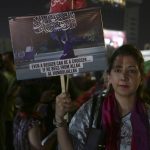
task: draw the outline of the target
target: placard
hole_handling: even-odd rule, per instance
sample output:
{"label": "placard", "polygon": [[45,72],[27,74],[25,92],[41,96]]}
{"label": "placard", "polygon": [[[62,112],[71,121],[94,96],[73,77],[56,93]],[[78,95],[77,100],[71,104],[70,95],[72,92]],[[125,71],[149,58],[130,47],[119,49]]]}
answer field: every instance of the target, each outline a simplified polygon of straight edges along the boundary
{"label": "placard", "polygon": [[106,59],[105,55],[106,51],[104,41],[103,29],[102,18],[100,8],[87,8],[85,9],[76,10],[65,12],[48,14],[42,15],[32,16],[10,17],[9,21],[11,40],[16,67],[16,71],[17,79],[20,80],[35,78],[55,76],[93,71],[102,70],[106,68]]}

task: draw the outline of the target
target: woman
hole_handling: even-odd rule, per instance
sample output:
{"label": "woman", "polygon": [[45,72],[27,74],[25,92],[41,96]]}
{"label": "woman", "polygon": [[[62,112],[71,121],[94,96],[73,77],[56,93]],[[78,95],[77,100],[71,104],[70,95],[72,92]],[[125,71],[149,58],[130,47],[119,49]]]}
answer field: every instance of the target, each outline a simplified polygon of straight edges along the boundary
{"label": "woman", "polygon": [[[144,99],[142,88],[144,76],[144,60],[140,51],[131,45],[123,45],[116,50],[112,55],[109,61],[108,72],[108,81],[112,89],[105,95],[104,99],[101,111],[102,111],[102,116],[101,118],[103,127],[106,132],[105,149],[108,150],[131,150],[150,150],[150,144],[149,142],[150,138],[150,110],[149,106],[145,103],[146,99]],[[72,119],[69,126],[69,131],[65,123],[64,114],[70,110],[72,106],[72,103],[68,94],[63,93],[58,95],[56,99],[56,112],[55,116],[56,122],[58,139],[60,146],[62,150],[71,150],[75,149],[82,150],[85,148],[88,137],[88,132],[90,116],[92,104],[92,99],[87,102],[80,108]],[[96,127],[96,118],[97,120],[96,113],[93,122],[92,127]],[[98,104],[95,111],[99,111],[100,107]]]}
{"label": "woman", "polygon": [[32,81],[24,81],[21,85],[17,100],[16,101],[17,106],[18,110],[14,119],[13,127],[14,139],[14,144],[15,150],[49,150],[53,149],[51,148],[53,140],[52,141],[50,137],[49,139],[45,145],[42,144],[42,141],[44,137],[43,122],[41,116],[37,110],[37,105],[40,99],[42,92],[42,90],[38,83],[31,80]]}

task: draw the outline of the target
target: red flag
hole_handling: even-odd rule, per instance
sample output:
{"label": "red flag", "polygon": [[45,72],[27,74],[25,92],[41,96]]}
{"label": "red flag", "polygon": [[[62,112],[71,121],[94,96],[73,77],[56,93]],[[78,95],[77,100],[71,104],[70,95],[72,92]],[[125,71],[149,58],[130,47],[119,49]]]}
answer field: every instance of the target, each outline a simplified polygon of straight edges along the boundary
{"label": "red flag", "polygon": [[51,0],[51,2],[50,11],[48,12],[53,13],[57,12],[68,11],[74,9],[78,9],[87,7],[87,5],[86,0]]}

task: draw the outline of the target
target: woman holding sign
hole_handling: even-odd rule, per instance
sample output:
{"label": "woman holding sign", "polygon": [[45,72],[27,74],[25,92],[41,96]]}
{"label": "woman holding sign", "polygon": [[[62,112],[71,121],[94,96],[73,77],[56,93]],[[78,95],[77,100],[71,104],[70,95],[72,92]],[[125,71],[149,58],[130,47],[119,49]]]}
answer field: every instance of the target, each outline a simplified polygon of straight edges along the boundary
{"label": "woman holding sign", "polygon": [[143,84],[144,74],[144,60],[142,55],[140,51],[131,45],[123,45],[117,49],[112,55],[109,62],[108,70],[108,81],[111,88],[105,96],[101,95],[101,94],[93,96],[90,100],[83,104],[73,117],[68,128],[64,116],[64,115],[72,109],[72,103],[69,94],[63,93],[57,96],[56,101],[56,107],[55,122],[57,129],[58,142],[59,142],[61,150],[84,150],[82,149],[91,150],[97,149],[116,150],[131,150],[150,150],[150,144],[149,142],[150,138],[150,107],[145,103],[146,99],[144,97],[142,88]]}

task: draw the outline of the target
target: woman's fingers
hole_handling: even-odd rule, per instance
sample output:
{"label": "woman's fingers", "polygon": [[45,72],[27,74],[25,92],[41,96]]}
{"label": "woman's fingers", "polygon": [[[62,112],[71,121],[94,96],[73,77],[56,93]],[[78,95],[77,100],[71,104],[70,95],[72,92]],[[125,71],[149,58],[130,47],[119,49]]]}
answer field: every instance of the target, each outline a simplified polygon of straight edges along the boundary
{"label": "woman's fingers", "polygon": [[56,115],[62,117],[68,112],[72,110],[73,106],[73,103],[71,101],[70,95],[66,93],[62,93],[56,97]]}

